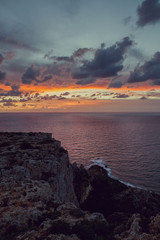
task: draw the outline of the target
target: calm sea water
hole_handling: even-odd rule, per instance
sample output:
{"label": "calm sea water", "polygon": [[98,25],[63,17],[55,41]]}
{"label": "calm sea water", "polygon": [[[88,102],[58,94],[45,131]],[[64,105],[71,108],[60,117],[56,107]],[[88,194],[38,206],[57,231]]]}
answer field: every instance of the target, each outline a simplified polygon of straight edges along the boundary
{"label": "calm sea water", "polygon": [[63,147],[65,147],[68,151],[71,162],[75,161],[79,164],[83,164],[87,167],[95,159],[103,160],[103,163],[112,170],[112,175],[125,182],[127,182],[140,187],[160,192],[160,113],[0,113],[0,131],[19,131],[26,132],[30,131],[35,132],[52,132],[53,137],[61,141]]}

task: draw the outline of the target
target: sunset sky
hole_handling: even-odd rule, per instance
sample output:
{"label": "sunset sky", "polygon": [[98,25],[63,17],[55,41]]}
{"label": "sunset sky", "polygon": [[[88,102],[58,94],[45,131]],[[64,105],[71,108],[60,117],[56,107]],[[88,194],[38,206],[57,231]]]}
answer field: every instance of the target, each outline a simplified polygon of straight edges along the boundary
{"label": "sunset sky", "polygon": [[122,111],[145,112],[149,111],[160,112],[160,1],[156,0],[120,0],[26,0],[0,0],[0,111],[52,111],[56,112],[79,111],[90,111],[111,112]]}

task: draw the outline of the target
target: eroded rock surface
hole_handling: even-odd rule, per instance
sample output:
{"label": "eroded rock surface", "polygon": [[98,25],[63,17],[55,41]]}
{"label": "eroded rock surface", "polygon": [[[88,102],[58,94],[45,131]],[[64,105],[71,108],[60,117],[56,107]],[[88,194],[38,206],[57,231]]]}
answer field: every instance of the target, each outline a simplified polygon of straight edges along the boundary
{"label": "eroded rock surface", "polygon": [[98,166],[93,166],[87,170],[82,166],[78,167],[76,164],[70,165],[67,151],[61,147],[60,142],[52,138],[51,134],[47,133],[0,133],[0,240],[160,240],[160,195],[139,189],[128,187],[116,180],[109,178],[106,171],[102,168]]}
{"label": "eroded rock surface", "polygon": [[[111,236],[107,239],[128,240],[160,240],[160,196],[152,192],[146,191],[141,189],[128,187],[117,180],[112,179],[107,176],[107,172],[101,167],[96,165],[86,170],[82,167],[78,169],[74,166],[75,171],[77,174],[74,179],[75,191],[77,194],[80,201],[80,207],[84,210],[88,210],[91,212],[99,212],[103,213],[108,223],[108,236]],[[78,188],[75,180],[77,176],[77,181],[81,186]]]}
{"label": "eroded rock surface", "polygon": [[55,206],[64,203],[71,202],[77,206],[79,205],[73,188],[73,173],[71,165],[69,162],[67,151],[62,148],[60,142],[52,138],[51,134],[45,133],[0,133],[0,234],[1,238],[13,232],[13,234],[20,231],[24,231],[28,228],[32,228],[32,226],[39,225],[47,214],[54,212]]}

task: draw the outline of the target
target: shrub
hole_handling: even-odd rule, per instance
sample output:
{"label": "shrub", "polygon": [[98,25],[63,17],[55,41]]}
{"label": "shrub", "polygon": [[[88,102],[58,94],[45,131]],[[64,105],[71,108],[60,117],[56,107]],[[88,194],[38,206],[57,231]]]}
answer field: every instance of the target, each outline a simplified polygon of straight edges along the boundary
{"label": "shrub", "polygon": [[78,218],[84,217],[84,214],[82,210],[80,209],[71,209],[73,210],[69,210],[71,211],[69,212],[71,216]]}
{"label": "shrub", "polygon": [[23,142],[20,146],[21,149],[24,150],[29,149],[33,149],[32,145],[28,142]]}
{"label": "shrub", "polygon": [[52,234],[63,234],[70,235],[71,233],[70,225],[67,223],[63,221],[59,221],[61,220],[54,222],[51,229],[50,230]]}

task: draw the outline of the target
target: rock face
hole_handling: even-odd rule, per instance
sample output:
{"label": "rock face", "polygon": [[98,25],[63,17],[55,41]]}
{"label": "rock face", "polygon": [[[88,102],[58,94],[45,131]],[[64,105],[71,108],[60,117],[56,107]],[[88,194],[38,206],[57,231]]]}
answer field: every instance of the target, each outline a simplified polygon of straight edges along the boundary
{"label": "rock face", "polygon": [[61,147],[60,142],[52,138],[51,134],[47,133],[0,133],[0,240],[160,240],[160,196],[146,191],[134,188],[128,187],[116,180],[109,178],[106,171],[102,168],[98,166],[93,166],[87,170],[82,166],[78,167],[76,164],[70,165],[67,151]]}
{"label": "rock face", "polygon": [[76,183],[75,184],[75,192],[79,192],[77,194],[80,200],[80,207],[84,210],[88,210],[91,212],[95,212],[95,211],[103,213],[108,223],[108,235],[111,237],[108,239],[127,240],[160,240],[160,195],[140,189],[128,187],[116,180],[112,179],[107,176],[106,171],[102,167],[96,166],[92,166],[88,171],[81,167],[78,171],[75,167],[75,172],[78,172],[78,177],[81,181],[81,185],[79,189],[84,191],[78,191]]}
{"label": "rock face", "polygon": [[60,142],[52,138],[51,134],[45,133],[0,133],[0,237],[5,236],[11,232],[16,233],[14,232],[22,231],[39,223],[45,214],[51,209],[53,210],[56,205],[62,204],[70,202],[76,206],[79,206],[73,187],[73,173],[71,163],[70,165],[67,151],[62,148]]}

